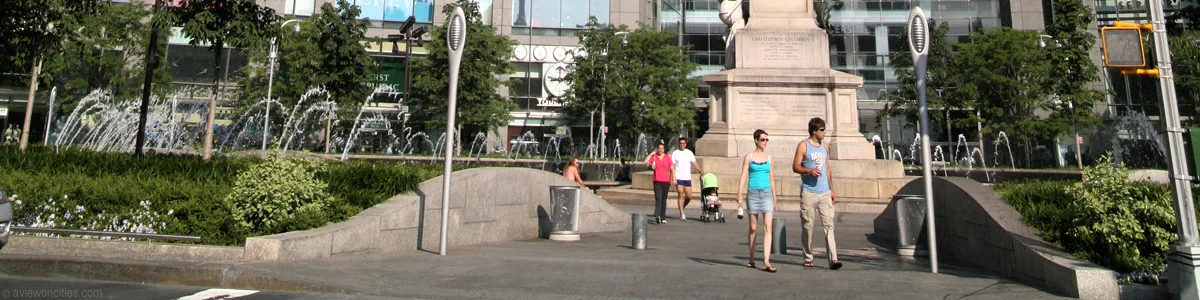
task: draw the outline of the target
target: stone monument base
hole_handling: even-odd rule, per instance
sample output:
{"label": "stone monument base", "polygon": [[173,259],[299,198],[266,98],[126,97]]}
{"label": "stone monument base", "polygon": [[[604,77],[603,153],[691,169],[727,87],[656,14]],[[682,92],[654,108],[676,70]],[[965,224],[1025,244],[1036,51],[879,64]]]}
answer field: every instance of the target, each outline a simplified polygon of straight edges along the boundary
{"label": "stone monument base", "polygon": [[770,140],[766,151],[774,157],[790,160],[794,155],[796,147],[804,139],[808,137],[808,121],[816,116],[826,121],[826,140],[831,159],[853,160],[860,159],[874,159],[874,147],[859,131],[856,90],[862,83],[862,79],[853,75],[829,69],[744,69],[738,68],[704,76],[705,80],[711,87],[710,128],[696,144],[697,156],[730,157],[740,157],[754,150],[755,144],[752,135],[755,130],[762,129],[768,133]]}

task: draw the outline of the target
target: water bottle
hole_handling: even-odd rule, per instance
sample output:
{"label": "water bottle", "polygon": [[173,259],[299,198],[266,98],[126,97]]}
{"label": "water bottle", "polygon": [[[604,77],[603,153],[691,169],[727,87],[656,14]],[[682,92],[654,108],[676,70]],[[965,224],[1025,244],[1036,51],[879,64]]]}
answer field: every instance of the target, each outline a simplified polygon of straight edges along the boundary
{"label": "water bottle", "polygon": [[743,219],[744,217],[744,212],[743,208],[739,206],[739,207],[737,210],[737,215],[738,219]]}

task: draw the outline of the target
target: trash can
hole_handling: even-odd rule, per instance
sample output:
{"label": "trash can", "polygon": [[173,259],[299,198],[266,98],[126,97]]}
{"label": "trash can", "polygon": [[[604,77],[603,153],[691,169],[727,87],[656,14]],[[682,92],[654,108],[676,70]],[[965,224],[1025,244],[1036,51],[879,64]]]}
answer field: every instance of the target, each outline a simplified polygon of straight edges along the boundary
{"label": "trash can", "polygon": [[898,241],[897,250],[897,255],[908,256],[920,255],[926,251],[928,246],[920,242],[926,240],[924,227],[926,218],[926,200],[924,195],[894,195],[895,208],[898,232],[897,237]]}
{"label": "trash can", "polygon": [[550,186],[551,206],[553,210],[551,214],[551,231],[549,237],[550,240],[561,241],[578,241],[580,238],[578,230],[578,207],[580,192],[580,187],[576,186]]}
{"label": "trash can", "polygon": [[7,243],[13,224],[13,209],[12,205],[4,192],[0,191],[0,249],[2,249]]}

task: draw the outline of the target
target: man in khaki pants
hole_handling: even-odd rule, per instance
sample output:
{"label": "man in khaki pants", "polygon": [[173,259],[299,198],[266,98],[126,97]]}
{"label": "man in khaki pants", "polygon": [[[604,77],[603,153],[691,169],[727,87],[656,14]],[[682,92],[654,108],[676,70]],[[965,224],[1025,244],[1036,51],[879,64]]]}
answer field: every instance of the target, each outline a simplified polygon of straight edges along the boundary
{"label": "man in khaki pants", "polygon": [[831,270],[839,270],[843,265],[837,260],[834,230],[834,206],[836,202],[830,179],[831,175],[827,164],[828,153],[823,140],[825,136],[825,122],[819,118],[812,118],[809,123],[809,131],[810,137],[802,141],[797,147],[793,164],[793,171],[802,175],[802,205],[801,209],[803,229],[801,233],[804,257],[803,267],[813,267],[812,243],[811,239],[814,220],[814,214],[819,212],[826,238],[828,256]]}

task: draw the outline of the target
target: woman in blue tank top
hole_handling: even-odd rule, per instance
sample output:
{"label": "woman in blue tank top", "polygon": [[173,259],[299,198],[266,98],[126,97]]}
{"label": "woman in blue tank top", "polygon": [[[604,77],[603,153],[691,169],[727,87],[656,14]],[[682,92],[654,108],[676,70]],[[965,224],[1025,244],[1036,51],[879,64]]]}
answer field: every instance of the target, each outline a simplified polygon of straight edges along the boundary
{"label": "woman in blue tank top", "polygon": [[801,174],[802,181],[801,208],[802,225],[801,242],[804,258],[803,267],[812,267],[814,258],[811,245],[811,239],[815,216],[819,211],[826,238],[828,259],[831,270],[838,270],[843,266],[837,259],[834,230],[834,219],[836,198],[830,184],[830,176],[828,161],[828,152],[824,143],[826,125],[823,119],[814,118],[809,121],[809,138],[804,140],[797,146],[795,157],[793,161],[793,172]]}
{"label": "woman in blue tank top", "polygon": [[[763,246],[764,271],[773,273],[777,271],[770,263],[770,251],[772,243],[772,221],[776,198],[776,194],[772,187],[773,175],[771,168],[771,156],[767,155],[764,150],[769,140],[767,134],[764,130],[759,129],[754,132],[753,136],[755,143],[756,149],[745,157],[738,187],[737,200],[740,208],[746,199],[750,215],[748,236],[750,257],[747,267],[755,268],[755,244],[758,222],[759,218],[763,220],[765,228],[763,240]],[[747,188],[744,194],[742,187]]]}

